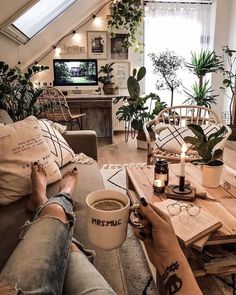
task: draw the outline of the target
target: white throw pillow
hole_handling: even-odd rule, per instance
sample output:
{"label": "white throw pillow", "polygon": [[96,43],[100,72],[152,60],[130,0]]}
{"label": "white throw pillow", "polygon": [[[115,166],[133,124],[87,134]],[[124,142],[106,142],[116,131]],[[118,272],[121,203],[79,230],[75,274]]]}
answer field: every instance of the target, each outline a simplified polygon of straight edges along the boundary
{"label": "white throw pillow", "polygon": [[[157,147],[163,150],[177,154],[181,154],[182,149],[182,145],[185,144],[184,137],[189,136],[195,136],[191,130],[186,126],[186,127],[177,126],[169,124],[161,123],[155,126],[154,131],[156,135],[156,143]],[[207,125],[201,125],[205,135],[207,135],[207,137],[211,134],[219,130],[222,126],[221,124],[209,124]],[[188,148],[187,154],[196,154],[196,151],[190,150],[191,144],[187,144]]]}
{"label": "white throw pillow", "polygon": [[73,150],[70,147],[64,138],[60,133],[60,132],[53,127],[53,122],[46,119],[40,119],[39,122],[43,135],[53,156],[54,160],[58,166],[59,167],[61,167],[70,162],[74,159],[75,155]]}
{"label": "white throw pillow", "polygon": [[37,161],[44,165],[47,175],[47,185],[61,179],[61,173],[52,156],[43,135],[37,119],[33,115],[23,120],[9,124],[0,124],[0,205],[6,205],[16,201],[26,195],[30,194],[32,190],[30,177],[31,173],[31,163]]}

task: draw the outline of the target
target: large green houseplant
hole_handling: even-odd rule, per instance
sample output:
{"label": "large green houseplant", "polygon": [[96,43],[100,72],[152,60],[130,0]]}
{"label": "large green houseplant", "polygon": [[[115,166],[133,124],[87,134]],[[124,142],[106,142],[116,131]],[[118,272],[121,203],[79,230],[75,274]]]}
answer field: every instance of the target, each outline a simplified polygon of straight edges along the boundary
{"label": "large green houseplant", "polygon": [[[119,121],[125,121],[127,127],[130,125],[132,129],[138,131],[138,139],[142,139],[146,138],[143,131],[143,127],[144,123],[154,118],[160,111],[166,107],[166,104],[160,100],[160,98],[157,94],[151,93],[147,95],[141,96],[140,82],[144,77],[146,73],[146,67],[141,67],[138,71],[134,68],[133,73],[128,79],[127,84],[129,96],[118,97],[114,102],[115,103],[123,99],[124,103],[121,107],[120,106],[116,114]],[[151,134],[153,132],[150,130]],[[151,136],[154,137],[154,134]]]}
{"label": "large green houseplant", "polygon": [[18,67],[12,68],[7,64],[3,61],[0,61],[0,109],[6,110],[14,122],[23,119],[30,115],[37,115],[44,110],[50,106],[43,106],[37,103],[37,99],[40,94],[42,90],[35,88],[31,79],[33,75],[40,72],[48,69],[48,66],[38,65],[33,65],[28,68],[24,74]]}
{"label": "large green houseplant", "polygon": [[114,38],[116,31],[121,31],[127,33],[127,37],[122,45],[124,48],[133,47],[136,52],[140,52],[142,47],[142,43],[136,37],[137,30],[140,26],[143,19],[144,12],[143,11],[143,5],[141,0],[119,0],[113,2],[110,7],[111,9],[111,15],[108,21],[108,27],[111,31],[111,37]]}
{"label": "large green houseplant", "polygon": [[180,69],[183,68],[184,64],[184,59],[176,54],[172,51],[166,50],[157,55],[153,53],[149,54],[150,57],[152,61],[154,69],[154,73],[156,74],[158,79],[157,78],[156,86],[157,90],[166,90],[164,89],[170,90],[171,94],[171,101],[170,105],[173,106],[174,94],[174,93],[182,84],[181,80],[179,79],[177,74]]}
{"label": "large green houseplant", "polygon": [[195,160],[191,163],[201,165],[202,177],[202,184],[207,187],[215,187],[219,186],[220,178],[222,172],[223,162],[219,159],[223,156],[223,151],[222,147],[217,147],[221,141],[225,138],[226,128],[227,127],[223,126],[217,131],[212,133],[208,136],[205,134],[201,126],[193,124],[189,124],[188,128],[193,132],[194,136],[187,136],[184,138],[185,142],[191,144],[191,149],[197,151],[200,158],[199,160]]}
{"label": "large green houseplant", "polygon": [[198,80],[192,87],[192,91],[186,90],[184,91],[188,97],[185,101],[186,102],[206,107],[211,108],[211,105],[216,103],[216,98],[218,95],[212,95],[213,90],[209,84],[209,80],[205,76],[209,73],[215,73],[222,69],[223,64],[219,56],[216,55],[214,51],[208,51],[203,50],[198,54],[192,52],[191,63],[186,63],[187,68],[195,75],[197,76]]}

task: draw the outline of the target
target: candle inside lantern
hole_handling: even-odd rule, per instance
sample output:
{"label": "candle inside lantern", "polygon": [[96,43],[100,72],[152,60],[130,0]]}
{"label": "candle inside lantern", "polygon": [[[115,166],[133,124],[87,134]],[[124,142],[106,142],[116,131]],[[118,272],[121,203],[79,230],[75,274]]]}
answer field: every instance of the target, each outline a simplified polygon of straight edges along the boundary
{"label": "candle inside lantern", "polygon": [[182,152],[180,156],[180,176],[185,177],[185,162],[186,154],[185,154],[187,150],[187,147],[184,143],[182,147]]}
{"label": "candle inside lantern", "polygon": [[155,181],[154,179],[153,187],[154,193],[158,193],[156,194],[160,193],[160,194],[165,192],[165,183],[164,181],[160,179],[156,179]]}

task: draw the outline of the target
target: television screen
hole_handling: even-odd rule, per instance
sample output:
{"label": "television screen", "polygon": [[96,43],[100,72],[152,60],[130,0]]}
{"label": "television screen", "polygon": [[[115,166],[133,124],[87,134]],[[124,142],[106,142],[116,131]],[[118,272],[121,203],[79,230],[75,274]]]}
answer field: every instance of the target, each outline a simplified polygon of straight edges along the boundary
{"label": "television screen", "polygon": [[54,86],[89,86],[98,85],[98,80],[97,59],[53,59],[54,77]]}

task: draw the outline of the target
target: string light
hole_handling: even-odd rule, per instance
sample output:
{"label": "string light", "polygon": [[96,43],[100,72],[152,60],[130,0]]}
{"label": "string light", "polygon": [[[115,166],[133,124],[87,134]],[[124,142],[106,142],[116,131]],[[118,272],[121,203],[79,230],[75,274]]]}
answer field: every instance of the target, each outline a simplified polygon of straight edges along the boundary
{"label": "string light", "polygon": [[81,38],[81,35],[79,33],[75,32],[73,35],[73,37],[72,37],[75,42],[79,42]]}

